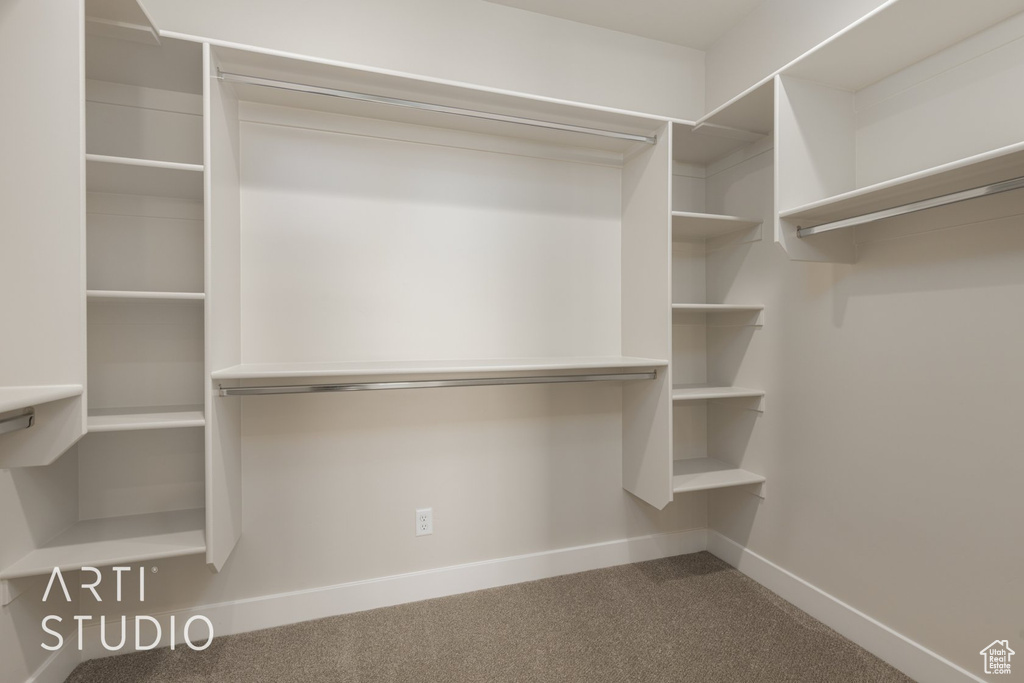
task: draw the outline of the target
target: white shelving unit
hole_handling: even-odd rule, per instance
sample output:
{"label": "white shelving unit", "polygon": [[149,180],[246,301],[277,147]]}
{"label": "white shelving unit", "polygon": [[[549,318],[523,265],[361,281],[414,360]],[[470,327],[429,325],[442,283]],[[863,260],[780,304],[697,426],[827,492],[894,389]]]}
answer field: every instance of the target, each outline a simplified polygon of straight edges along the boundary
{"label": "white shelving unit", "polygon": [[89,433],[123,431],[136,431],[158,429],[204,427],[206,423],[204,407],[200,405],[193,406],[177,406],[147,407],[120,409],[95,409],[89,411],[87,424]]}
{"label": "white shelving unit", "polygon": [[86,520],[78,522],[47,543],[0,571],[0,579],[9,580],[51,573],[56,566],[65,570],[79,569],[84,566],[102,567],[117,564],[125,564],[204,553],[206,549],[204,534],[204,511],[200,509],[127,516],[115,518]]}
{"label": "white shelving unit", "polygon": [[[718,352],[718,346],[744,344],[750,328],[764,326],[764,304],[726,303],[709,282],[710,254],[761,239],[762,220],[756,217],[763,208],[759,198],[729,188],[730,181],[752,187],[749,174],[739,171],[734,182],[729,169],[740,168],[769,149],[762,138],[770,132],[771,90],[761,90],[754,96],[697,123],[695,132],[713,129],[728,132],[743,143],[729,152],[728,158],[705,158],[701,166],[681,152],[695,133],[686,133],[683,145],[676,144],[673,165],[673,210],[671,214],[672,267],[672,355],[673,465],[669,477],[673,496],[743,484],[756,475],[702,456],[719,450],[730,460],[741,460],[744,454],[723,450],[728,447],[718,443],[707,427],[717,411],[729,416],[730,408],[722,400],[748,409],[755,402],[758,413],[764,410],[764,391],[714,383],[717,376],[735,376],[734,368],[719,367],[726,356]],[[767,107],[769,122],[756,120]]]}
{"label": "white shelving unit", "polygon": [[[131,563],[207,553],[207,512],[203,509],[206,409],[204,358],[205,283],[202,217],[206,175],[203,161],[202,46],[168,39],[155,46],[132,40],[147,32],[131,28],[112,30],[109,16],[78,25],[87,34],[85,138],[85,236],[88,243],[84,290],[73,291],[85,315],[78,315],[90,405],[84,412],[84,385],[0,389],[0,409],[35,406],[39,424],[7,438],[24,441],[46,437],[57,428],[75,434],[76,476],[47,479],[49,499],[78,501],[74,506],[56,507],[33,521],[33,536],[52,540],[24,545],[21,555],[0,570],[0,580],[7,581],[63,569]],[[48,405],[82,395],[77,415],[59,418],[46,412]],[[0,466],[49,465],[0,455]],[[114,11],[114,5],[88,1],[87,10]],[[18,593],[4,584],[2,594],[5,602]],[[78,185],[77,207],[84,206]]]}
{"label": "white shelving unit", "polygon": [[693,458],[674,461],[673,474],[673,493],[685,493],[765,483],[766,478],[731,465],[723,461],[712,458]]}

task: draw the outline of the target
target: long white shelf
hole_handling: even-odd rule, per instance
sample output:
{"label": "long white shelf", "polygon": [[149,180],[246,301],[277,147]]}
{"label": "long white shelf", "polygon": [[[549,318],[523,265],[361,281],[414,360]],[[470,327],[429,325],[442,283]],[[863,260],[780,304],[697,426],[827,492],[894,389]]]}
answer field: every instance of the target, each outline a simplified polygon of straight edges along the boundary
{"label": "long white shelf", "polygon": [[0,578],[5,580],[47,574],[57,566],[64,570],[79,569],[83,566],[107,566],[206,553],[204,509],[190,510],[81,521],[74,525],[40,548],[33,551],[12,565],[0,571]]}
{"label": "long white shelf", "polygon": [[202,406],[164,406],[160,407],[103,409],[90,410],[87,419],[88,432],[136,431],[159,429],[201,427],[205,426],[205,416]]}
{"label": "long white shelf", "polygon": [[1024,175],[1024,142],[1022,142],[847,192],[781,211],[780,217],[800,227],[810,227],[863,215]]}
{"label": "long white shelf", "polygon": [[764,310],[764,305],[745,305],[723,304],[701,304],[679,303],[677,304],[672,304],[672,311],[680,311],[702,313],[713,313],[720,312],[724,313],[735,312],[756,312]]}
{"label": "long white shelf", "polygon": [[713,458],[697,458],[673,461],[673,492],[680,493],[708,490],[763,483],[766,478]]}
{"label": "long white shelf", "polygon": [[762,221],[734,216],[677,211],[672,211],[672,230],[673,240],[709,238],[750,229],[757,227]]}
{"label": "long white shelf", "polygon": [[412,361],[384,361],[316,363],[273,363],[241,364],[212,372],[213,379],[266,379],[287,378],[397,376],[403,375],[541,372],[549,373],[568,372],[580,370],[621,370],[666,367],[667,360],[627,357],[553,357],[547,358]]}
{"label": "long white shelf", "polygon": [[205,293],[189,292],[167,292],[145,291],[105,290],[87,290],[87,299],[92,301],[99,300],[130,300],[134,301],[147,300],[201,301],[205,299]]}
{"label": "long white shelf", "polygon": [[760,398],[766,394],[763,390],[724,386],[690,385],[677,385],[672,388],[672,398],[673,402],[736,398]]}
{"label": "long white shelf", "polygon": [[23,409],[37,405],[82,395],[84,390],[83,385],[49,385],[45,386],[26,386],[0,387],[0,413],[10,411]]}
{"label": "long white shelf", "polygon": [[196,201],[203,201],[203,191],[204,165],[92,154],[86,154],[87,168],[87,191],[94,192],[180,198]]}

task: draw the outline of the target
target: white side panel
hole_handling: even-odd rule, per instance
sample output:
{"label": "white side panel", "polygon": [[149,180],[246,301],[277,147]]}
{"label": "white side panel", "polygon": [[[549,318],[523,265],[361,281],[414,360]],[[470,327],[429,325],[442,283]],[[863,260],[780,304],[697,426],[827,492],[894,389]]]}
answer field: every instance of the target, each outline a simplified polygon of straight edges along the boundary
{"label": "white side panel", "polygon": [[[5,170],[0,181],[0,204],[3,208],[3,225],[0,243],[0,289],[8,293],[3,304],[3,352],[0,356],[0,386],[85,385],[83,241],[83,134],[82,11],[78,3],[44,0],[40,2],[8,3],[0,13],[0,89],[4,94],[3,118],[5,133],[0,139],[0,155]],[[0,437],[0,460],[27,464],[51,462],[83,434],[84,397],[60,402],[46,408],[33,433],[43,439]],[[61,424],[56,428],[42,423],[44,418]]]}
{"label": "white side panel", "polygon": [[210,377],[211,371],[241,363],[241,351],[239,143],[238,103],[230,91],[215,80],[216,60],[208,45],[204,45],[204,146],[206,195],[205,199],[206,361],[204,380],[207,422],[205,451],[206,455],[206,524],[207,562],[219,571],[235,546],[242,532],[241,449],[241,400],[214,398]]}
{"label": "white side panel", "polygon": [[[671,131],[668,126],[659,133],[657,144],[637,155],[627,162],[622,175],[622,353],[652,358],[669,358],[671,352]],[[623,488],[660,510],[671,502],[672,432],[671,372],[663,369],[654,381],[628,383],[623,389]]]}
{"label": "white side panel", "polygon": [[[775,210],[780,211],[854,189],[855,185],[855,118],[853,94],[785,76],[776,76],[775,143]],[[797,226],[781,218],[776,218],[775,239],[794,260],[841,262],[851,263],[856,256],[853,231],[838,231],[804,239],[797,237]]]}

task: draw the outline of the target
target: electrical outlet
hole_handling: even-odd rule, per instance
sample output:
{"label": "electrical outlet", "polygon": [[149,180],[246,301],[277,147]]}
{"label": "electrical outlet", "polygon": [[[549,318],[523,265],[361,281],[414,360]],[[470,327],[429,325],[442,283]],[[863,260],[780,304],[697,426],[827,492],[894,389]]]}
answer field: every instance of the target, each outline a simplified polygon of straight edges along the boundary
{"label": "electrical outlet", "polygon": [[433,533],[433,517],[432,508],[416,509],[415,529],[417,536],[429,535]]}

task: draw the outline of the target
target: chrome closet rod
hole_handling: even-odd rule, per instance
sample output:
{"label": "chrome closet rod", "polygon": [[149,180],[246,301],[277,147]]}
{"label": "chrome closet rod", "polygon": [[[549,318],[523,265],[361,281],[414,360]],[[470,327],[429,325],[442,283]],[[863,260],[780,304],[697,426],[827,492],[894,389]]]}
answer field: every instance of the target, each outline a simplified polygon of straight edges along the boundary
{"label": "chrome closet rod", "polygon": [[448,106],[403,99],[285,81],[225,72],[218,69],[218,78],[224,81],[334,97],[468,117],[592,135],[651,144],[656,144],[657,137],[573,125]]}
{"label": "chrome closet rod", "polygon": [[798,237],[805,237],[834,230],[857,226],[868,223],[973,199],[997,194],[1017,189],[1024,188],[1024,176],[964,190],[853,217],[805,228],[798,228],[797,233]]}
{"label": "chrome closet rod", "polygon": [[35,422],[35,413],[34,408],[31,408],[21,414],[5,418],[0,421],[0,434],[4,434],[29,428],[33,426]]}
{"label": "chrome closet rod", "polygon": [[652,380],[656,378],[656,370],[647,372],[542,376],[522,377],[498,377],[432,380],[394,381],[332,384],[292,385],[244,387],[219,387],[219,394],[221,397],[283,394],[330,393],[335,392],[456,387],[589,382],[603,381]]}

